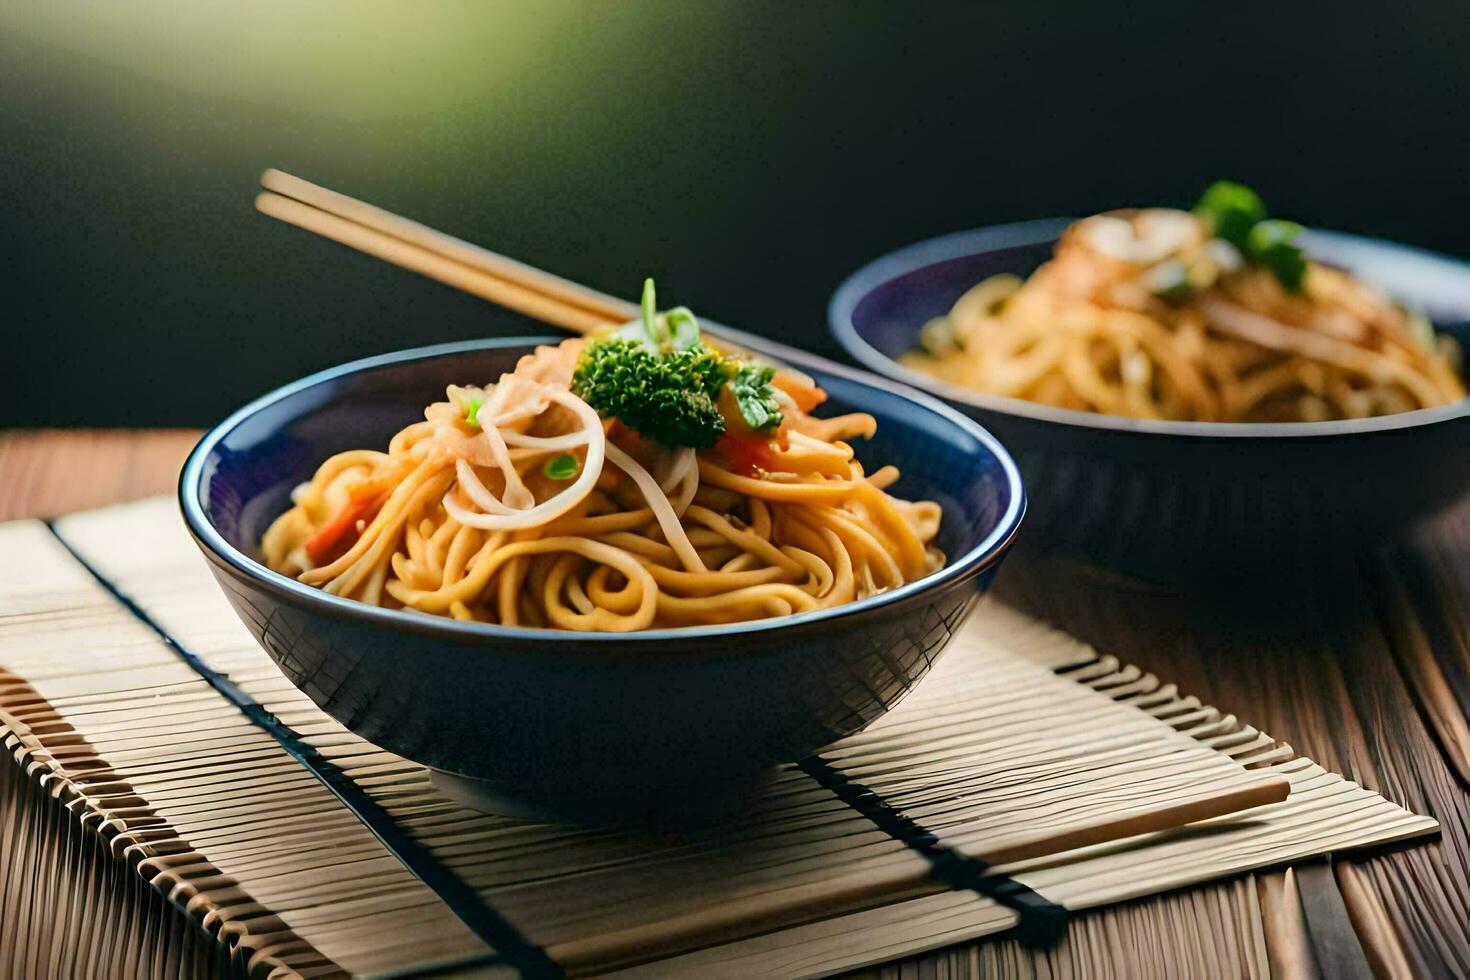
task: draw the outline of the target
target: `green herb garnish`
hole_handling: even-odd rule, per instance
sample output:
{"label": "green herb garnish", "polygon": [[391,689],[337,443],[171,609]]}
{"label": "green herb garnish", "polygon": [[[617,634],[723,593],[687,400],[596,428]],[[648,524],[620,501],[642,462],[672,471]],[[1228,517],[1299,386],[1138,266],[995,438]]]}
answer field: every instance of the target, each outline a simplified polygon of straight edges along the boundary
{"label": "green herb garnish", "polygon": [[654,282],[651,277],[645,280],[641,301],[641,320],[644,332],[651,342],[656,344],[660,341],[656,310],[656,300]]}
{"label": "green herb garnish", "polygon": [[1307,265],[1301,249],[1294,241],[1302,230],[1301,226],[1293,222],[1280,220],[1265,220],[1258,223],[1250,230],[1245,251],[1249,258],[1271,269],[1282,286],[1291,291],[1299,291],[1304,279]]}
{"label": "green herb garnish", "polygon": [[1197,214],[1211,222],[1214,235],[1231,243],[1244,252],[1250,231],[1259,222],[1266,218],[1267,212],[1263,201],[1252,189],[1236,182],[1222,180],[1214,183],[1204,193],[1194,209]]}
{"label": "green herb garnish", "polygon": [[479,428],[478,413],[482,404],[481,399],[475,398],[468,398],[465,419],[465,420],[471,427]]}
{"label": "green herb garnish", "polygon": [[653,279],[646,279],[640,307],[640,316],[617,329],[611,336],[639,343],[655,353],[666,353],[690,348],[700,341],[700,332],[697,320],[692,312],[684,307],[678,307],[658,315],[655,306],[656,301]]}
{"label": "green herb garnish", "polygon": [[565,481],[573,479],[577,474],[579,467],[578,459],[574,455],[564,453],[549,458],[543,466],[543,472],[548,478],[559,481]]}
{"label": "green herb garnish", "polygon": [[775,396],[775,390],[771,383],[776,371],[772,366],[745,364],[740,366],[730,384],[743,420],[753,431],[765,431],[780,425],[784,418]]}
{"label": "green herb garnish", "polygon": [[1301,249],[1294,241],[1302,229],[1296,223],[1268,218],[1264,203],[1252,189],[1232,181],[1217,181],[1208,188],[1195,208],[1195,213],[1210,222],[1214,236],[1233,244],[1247,259],[1269,268],[1283,287],[1291,292],[1299,291],[1304,281],[1307,263]]}
{"label": "green herb garnish", "polygon": [[677,307],[664,314],[666,342],[675,350],[689,349],[700,342],[700,331],[697,320],[692,312],[686,307]]}

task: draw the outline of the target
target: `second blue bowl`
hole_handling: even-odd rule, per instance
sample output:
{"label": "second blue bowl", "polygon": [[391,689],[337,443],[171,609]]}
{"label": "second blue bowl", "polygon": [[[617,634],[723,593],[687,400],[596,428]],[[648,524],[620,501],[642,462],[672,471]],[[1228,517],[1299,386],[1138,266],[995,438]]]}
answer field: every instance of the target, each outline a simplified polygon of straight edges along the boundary
{"label": "second blue bowl", "polygon": [[[1470,487],[1470,401],[1368,420],[1249,424],[1137,420],[1050,407],[949,385],[898,364],[897,357],[917,345],[920,328],[978,282],[999,272],[1026,276],[1047,260],[1069,219],[1049,219],[951,234],[902,249],[860,268],[838,288],[829,305],[830,327],[848,353],[870,370],[944,398],[995,433],[1015,455],[1027,484],[1029,507],[1025,547],[1074,555],[1159,582],[1237,583],[1269,580],[1395,537],[1464,496]],[[1340,233],[1310,230],[1301,239],[1309,256],[1347,269],[1428,313],[1439,328],[1470,342],[1470,264],[1404,246]]]}

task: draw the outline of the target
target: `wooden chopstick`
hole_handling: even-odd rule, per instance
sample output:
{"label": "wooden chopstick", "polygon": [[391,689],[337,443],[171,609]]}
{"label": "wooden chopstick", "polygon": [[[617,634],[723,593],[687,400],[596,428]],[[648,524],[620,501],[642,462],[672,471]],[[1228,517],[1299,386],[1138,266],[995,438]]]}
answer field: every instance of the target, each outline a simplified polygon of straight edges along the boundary
{"label": "wooden chopstick", "polygon": [[[638,305],[554,275],[435,230],[421,224],[275,169],[264,171],[260,183],[268,189],[256,198],[256,208],[265,214],[539,320],[578,333],[587,333],[607,325],[624,323],[639,316]],[[901,388],[893,382],[860,372],[814,354],[700,317],[701,328],[728,353],[750,355],[756,351],[791,368],[808,367],[850,377],[861,377],[865,382],[892,390]]]}
{"label": "wooden chopstick", "polygon": [[1000,849],[975,848],[986,864],[997,865],[1043,857],[1092,845],[1175,829],[1186,825],[1284,801],[1292,791],[1290,781],[1280,775],[1270,775],[1249,784],[1219,790],[1213,789],[1203,795],[1146,812],[1058,833],[1041,833],[1035,838]]}
{"label": "wooden chopstick", "polygon": [[260,182],[263,188],[366,228],[397,239],[509,283],[559,301],[570,308],[599,316],[602,322],[624,323],[639,316],[638,305],[560,277],[364,202],[276,169],[268,169],[261,175]]}
{"label": "wooden chopstick", "polygon": [[309,205],[271,192],[265,192],[256,197],[256,207],[263,213],[461,290],[543,321],[580,333],[586,333],[619,321],[602,314],[575,307],[519,284],[511,282],[443,255]]}

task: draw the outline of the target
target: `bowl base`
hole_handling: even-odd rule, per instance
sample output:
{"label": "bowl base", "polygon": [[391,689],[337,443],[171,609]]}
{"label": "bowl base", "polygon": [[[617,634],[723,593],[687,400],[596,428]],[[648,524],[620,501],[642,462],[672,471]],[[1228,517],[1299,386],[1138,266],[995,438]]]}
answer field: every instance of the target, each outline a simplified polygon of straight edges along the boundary
{"label": "bowl base", "polygon": [[496,782],[430,768],[431,785],[454,802],[479,812],[534,822],[581,822],[594,823],[635,821],[665,824],[703,824],[717,822],[739,813],[760,788],[777,777],[777,766],[743,779],[727,780],[717,784],[639,790],[617,795],[593,791],[574,796],[560,795],[534,798],[508,793]]}

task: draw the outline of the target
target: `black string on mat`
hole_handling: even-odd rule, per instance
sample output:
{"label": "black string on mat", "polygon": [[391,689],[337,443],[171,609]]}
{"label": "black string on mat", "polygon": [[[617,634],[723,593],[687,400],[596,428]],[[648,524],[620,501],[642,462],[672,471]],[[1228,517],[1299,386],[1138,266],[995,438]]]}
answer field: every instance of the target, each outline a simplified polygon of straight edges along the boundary
{"label": "black string on mat", "polygon": [[799,764],[801,770],[890,836],[923,856],[931,864],[931,875],[956,889],[974,891],[998,902],[1018,913],[1017,937],[1028,946],[1048,945],[1059,939],[1066,929],[1068,914],[1064,907],[1051,902],[1029,887],[1005,875],[993,873],[986,861],[961,854],[940,844],[938,836],[889,803],[873,790],[849,779],[820,756],[811,756]]}
{"label": "black string on mat", "polygon": [[457,967],[504,964],[531,980],[547,980],[564,977],[565,971],[539,946],[530,941],[480,894],[395,823],[389,814],[338,767],[304,742],[260,703],[181,644],[131,598],[88,561],[48,522],[47,527],[60,544],[114,599],[162,639],[179,658],[252,721],[270,735],[353,812],[401,863],[438,895],[459,919],[496,953]]}

